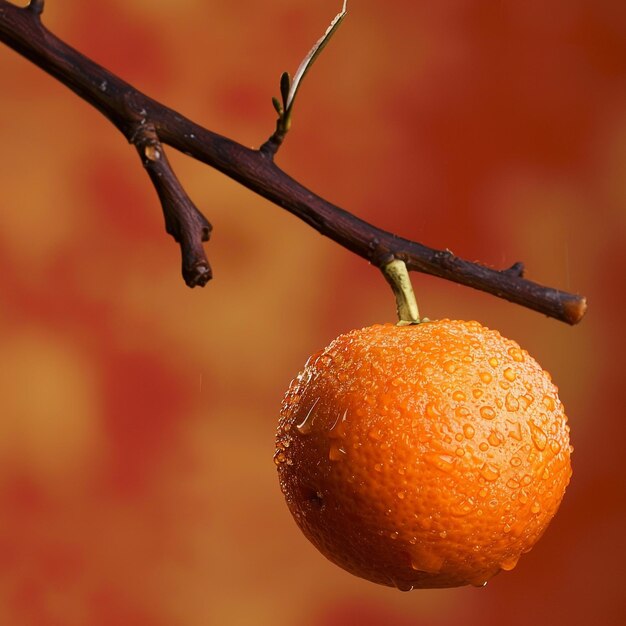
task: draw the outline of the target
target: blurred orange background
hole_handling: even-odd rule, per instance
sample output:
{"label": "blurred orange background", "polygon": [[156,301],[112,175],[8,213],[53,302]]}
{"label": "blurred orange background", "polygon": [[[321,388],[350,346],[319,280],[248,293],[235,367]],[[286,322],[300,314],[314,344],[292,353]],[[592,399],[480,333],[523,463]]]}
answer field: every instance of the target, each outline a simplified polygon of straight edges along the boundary
{"label": "blurred orange background", "polygon": [[[210,625],[336,626],[625,624],[624,582],[626,509],[624,459],[623,325],[626,206],[626,4],[621,0],[398,0],[392,3],[359,0],[307,79],[297,100],[293,130],[277,158],[280,166],[319,194],[390,231],[501,268],[523,259],[530,279],[588,296],[588,318],[573,328],[487,295],[415,273],[413,279],[424,315],[476,319],[521,343],[554,375],[572,428],[574,476],[560,511],[541,541],[512,572],[495,577],[486,587],[404,593],[358,580],[326,561],[301,535],[284,504],[272,462],[274,432],[282,393],[309,355],[349,328],[395,319],[392,293],[375,269],[284,212],[207,167],[168,151],[188,192],[215,227],[208,251],[216,279],[201,291],[183,285],[177,245],[164,233],[159,203],[135,152],[104,118],[62,86],[7,48],[0,47],[0,374],[0,624],[11,626],[183,626]],[[282,70],[293,70],[341,6],[341,2],[153,0],[68,1],[47,4],[43,21],[60,37],[144,91],[209,128],[257,148],[274,130],[272,102]]]}

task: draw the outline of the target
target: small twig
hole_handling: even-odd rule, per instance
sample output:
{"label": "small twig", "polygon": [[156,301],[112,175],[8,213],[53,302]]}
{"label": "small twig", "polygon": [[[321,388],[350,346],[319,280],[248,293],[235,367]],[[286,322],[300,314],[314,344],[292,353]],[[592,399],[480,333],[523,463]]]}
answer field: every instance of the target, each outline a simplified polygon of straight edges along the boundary
{"label": "small twig", "polygon": [[182,273],[188,287],[203,286],[213,277],[202,243],[210,239],[211,225],[190,199],[175,175],[152,124],[140,124],[132,140],[155,188],[160,199],[165,219],[166,231],[180,244],[182,256]]}
{"label": "small twig", "polygon": [[[487,292],[571,324],[581,321],[586,309],[585,298],[534,283],[523,278],[520,265],[500,271],[458,258],[449,251],[439,251],[381,230],[321,198],[290,177],[261,151],[249,149],[234,141],[211,132],[147,96],[61,41],[41,25],[39,18],[29,9],[20,8],[5,0],[0,0],[0,40],[50,74],[100,111],[131,141],[136,138],[137,126],[142,121],[152,127],[159,141],[185,153],[215,168],[295,215],[326,236],[380,268],[394,259],[404,260],[408,269],[434,275]],[[178,236],[182,241],[197,242],[197,235],[207,223],[198,224],[180,219]],[[181,188],[175,178],[170,182],[168,203],[181,202],[179,194],[171,193],[172,189]],[[198,259],[195,243],[188,248],[194,251],[190,259]],[[197,234],[184,232],[190,228]]]}
{"label": "small twig", "polygon": [[276,98],[272,98],[273,104],[278,114],[275,131],[270,137],[260,148],[260,152],[273,159],[284,140],[291,126],[293,107],[294,102],[304,77],[338,28],[347,14],[347,0],[344,0],[342,9],[334,18],[324,34],[312,47],[297,69],[292,80],[289,74],[285,72],[281,75],[280,88],[282,103]]}

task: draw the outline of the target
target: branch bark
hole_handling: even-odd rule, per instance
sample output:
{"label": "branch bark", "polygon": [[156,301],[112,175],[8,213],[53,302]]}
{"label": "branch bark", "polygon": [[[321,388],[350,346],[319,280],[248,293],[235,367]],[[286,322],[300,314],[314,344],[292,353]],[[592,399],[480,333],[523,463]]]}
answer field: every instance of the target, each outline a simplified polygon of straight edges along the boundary
{"label": "branch bark", "polygon": [[459,258],[449,251],[436,250],[379,229],[318,196],[290,177],[273,162],[273,155],[261,150],[253,150],[204,128],[144,94],[66,44],[41,24],[42,0],[33,1],[23,9],[5,0],[0,0],[0,40],[61,82],[107,117],[137,149],[160,198],[165,216],[167,230],[181,244],[184,278],[189,286],[203,285],[212,277],[202,244],[209,237],[210,225],[187,196],[166,159],[162,144],[166,144],[218,170],[298,217],[324,235],[380,268],[395,259],[403,260],[409,269],[433,275],[484,291],[571,324],[581,320],[586,310],[586,298],[525,280],[521,262],[501,271]]}

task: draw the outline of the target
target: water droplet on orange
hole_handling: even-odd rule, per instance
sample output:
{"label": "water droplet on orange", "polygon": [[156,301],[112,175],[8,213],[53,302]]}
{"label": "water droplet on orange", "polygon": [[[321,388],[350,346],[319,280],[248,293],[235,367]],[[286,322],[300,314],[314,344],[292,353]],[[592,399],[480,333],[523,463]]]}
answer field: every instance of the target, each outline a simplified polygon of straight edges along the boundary
{"label": "water droplet on orange", "polygon": [[435,418],[439,416],[440,416],[440,412],[437,409],[434,403],[430,402],[426,404],[426,414],[431,418]]}
{"label": "water droplet on orange", "polygon": [[485,442],[481,442],[479,445],[479,449],[484,452],[485,450],[486,452],[489,448],[489,445]]}
{"label": "water droplet on orange", "polygon": [[483,394],[484,393],[482,389],[476,388],[472,390],[472,393],[473,397],[477,399],[481,397]]}
{"label": "water droplet on orange", "polygon": [[457,447],[455,451],[455,454],[460,457],[464,456],[465,454],[465,450],[461,447]]}
{"label": "water droplet on orange", "polygon": [[494,368],[498,366],[499,362],[497,358],[493,357],[492,356],[489,360],[489,364]]}
{"label": "water droplet on orange", "polygon": [[411,565],[412,569],[429,573],[439,573],[445,561],[445,556],[426,550],[421,550],[411,556]]}
{"label": "water droplet on orange", "polygon": [[549,395],[545,395],[542,401],[544,405],[548,411],[554,411],[555,407],[555,403],[553,398]]}
{"label": "water droplet on orange", "polygon": [[427,462],[439,469],[443,471],[448,472],[452,470],[454,466],[454,458],[448,455],[429,453],[423,456]]}
{"label": "water droplet on orange", "polygon": [[516,348],[509,348],[508,353],[514,361],[518,362],[522,362],[524,361],[524,357],[523,353],[520,349]]}
{"label": "water droplet on orange", "polygon": [[492,379],[492,375],[490,373],[486,372],[480,372],[479,376],[482,382],[486,384],[490,383]]}
{"label": "water droplet on orange", "polygon": [[513,467],[518,467],[520,466],[522,462],[520,458],[517,456],[515,456],[511,458],[510,463]]}
{"label": "water droplet on orange", "polygon": [[483,418],[488,420],[492,420],[495,418],[496,414],[493,408],[493,407],[487,405],[480,408],[480,414]]}
{"label": "water droplet on orange", "polygon": [[512,478],[507,481],[507,487],[509,487],[511,489],[518,489],[520,486],[519,482],[513,478]]}
{"label": "water droplet on orange", "polygon": [[400,533],[396,531],[389,533],[389,537],[394,540],[398,538],[399,534]]}
{"label": "water droplet on orange", "polygon": [[506,368],[503,373],[504,376],[506,380],[510,382],[514,382],[516,380],[517,376],[517,375],[514,369],[510,368]]}
{"label": "water droplet on orange", "polygon": [[505,398],[505,406],[508,411],[512,412],[516,412],[519,408],[519,402],[516,397],[509,392]]}
{"label": "water droplet on orange", "polygon": [[529,420],[528,423],[531,433],[531,438],[535,446],[539,451],[543,451],[547,444],[547,437],[544,431],[531,420]]}
{"label": "water droplet on orange", "polygon": [[466,396],[464,392],[458,390],[453,393],[453,396],[452,396],[455,401],[462,402],[466,400]]}
{"label": "water droplet on orange", "polygon": [[448,362],[444,363],[443,368],[447,373],[451,374],[455,372],[458,367],[456,363],[453,361],[446,361]]}
{"label": "water droplet on orange", "polygon": [[537,514],[541,509],[541,506],[539,502],[535,500],[531,506],[531,511],[533,514]]}
{"label": "water droplet on orange", "polygon": [[296,428],[300,434],[305,435],[309,434],[311,432],[315,418],[313,414],[315,408],[320,399],[319,396],[313,403],[302,422],[296,425]]}
{"label": "water droplet on orange", "polygon": [[550,448],[553,454],[556,455],[560,452],[561,448],[561,446],[558,441],[557,441],[553,439],[553,440],[550,441]]}
{"label": "water droplet on orange", "polygon": [[372,429],[368,432],[368,436],[371,440],[375,441],[378,441],[382,440],[383,436],[382,432],[380,430],[376,429]]}
{"label": "water droplet on orange", "polygon": [[455,439],[458,443],[459,442],[463,441],[464,437],[462,433],[461,434],[460,432],[455,434]]}
{"label": "water droplet on orange", "polygon": [[492,446],[496,447],[502,444],[504,440],[504,439],[501,434],[497,431],[492,431],[489,436],[488,439],[488,443]]}
{"label": "water droplet on orange", "polygon": [[471,440],[474,437],[475,431],[474,427],[470,424],[466,423],[463,427],[463,433],[466,438]]}
{"label": "water droplet on orange", "polygon": [[335,440],[331,442],[329,453],[329,459],[332,461],[338,461],[342,459],[346,455],[346,451],[341,447],[340,443]]}
{"label": "water droplet on orange", "polygon": [[501,569],[505,571],[509,571],[515,568],[518,562],[520,557],[519,556],[505,558],[500,564]]}
{"label": "water droplet on orange", "polygon": [[488,463],[484,463],[480,470],[481,476],[486,480],[490,482],[497,480],[500,475],[499,469],[495,465]]}

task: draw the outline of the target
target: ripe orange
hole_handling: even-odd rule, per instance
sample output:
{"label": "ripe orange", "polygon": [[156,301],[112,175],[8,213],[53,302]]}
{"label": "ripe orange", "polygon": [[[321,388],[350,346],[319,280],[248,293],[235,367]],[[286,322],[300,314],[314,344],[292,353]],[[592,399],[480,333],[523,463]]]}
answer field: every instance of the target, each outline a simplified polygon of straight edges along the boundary
{"label": "ripe orange", "polygon": [[569,426],[551,377],[518,344],[475,322],[440,320],[411,326],[377,325],[341,335],[322,351],[312,356],[290,387],[284,399],[277,433],[275,461],[285,499],[300,529],[326,557],[351,573],[375,582],[404,589],[469,585],[480,586],[501,570],[512,570],[521,554],[530,550],[555,514],[571,476]]}

